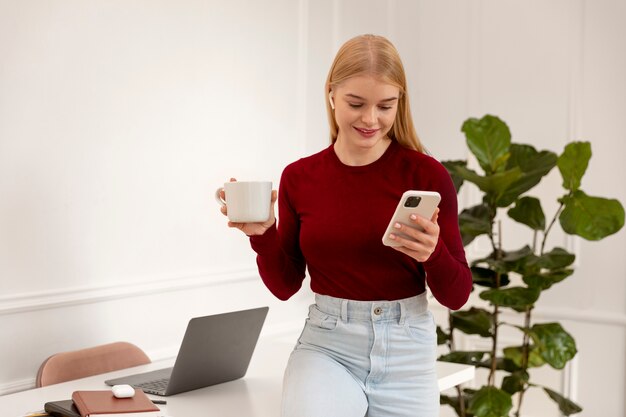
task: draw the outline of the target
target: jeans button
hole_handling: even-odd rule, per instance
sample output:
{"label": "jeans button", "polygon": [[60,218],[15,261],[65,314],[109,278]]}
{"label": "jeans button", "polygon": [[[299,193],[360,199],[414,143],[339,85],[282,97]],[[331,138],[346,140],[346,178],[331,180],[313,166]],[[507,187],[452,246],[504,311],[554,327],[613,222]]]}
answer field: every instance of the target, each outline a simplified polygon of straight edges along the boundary
{"label": "jeans button", "polygon": [[378,315],[382,314],[383,310],[381,307],[376,307],[374,310],[374,314]]}

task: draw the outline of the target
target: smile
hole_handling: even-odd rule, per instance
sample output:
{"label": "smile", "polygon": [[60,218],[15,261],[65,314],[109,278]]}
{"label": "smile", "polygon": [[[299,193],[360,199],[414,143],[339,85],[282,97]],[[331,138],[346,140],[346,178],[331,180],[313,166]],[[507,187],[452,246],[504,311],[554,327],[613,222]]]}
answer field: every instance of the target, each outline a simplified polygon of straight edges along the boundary
{"label": "smile", "polygon": [[373,137],[380,129],[370,129],[360,128],[354,127],[355,130],[361,135],[367,138]]}

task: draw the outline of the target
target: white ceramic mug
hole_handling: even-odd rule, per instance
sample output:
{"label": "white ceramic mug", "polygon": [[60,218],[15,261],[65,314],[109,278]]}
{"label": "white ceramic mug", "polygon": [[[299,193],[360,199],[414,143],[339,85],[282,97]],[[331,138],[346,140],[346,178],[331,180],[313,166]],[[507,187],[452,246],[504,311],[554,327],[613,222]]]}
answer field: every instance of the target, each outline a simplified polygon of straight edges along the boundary
{"label": "white ceramic mug", "polygon": [[[215,195],[217,202],[223,205],[227,205],[227,216],[231,222],[242,223],[264,222],[268,220],[270,216],[271,199],[272,189],[272,182],[268,181],[236,181],[224,183],[224,186],[217,189]],[[223,190],[225,194],[225,199],[221,199],[220,192]]]}

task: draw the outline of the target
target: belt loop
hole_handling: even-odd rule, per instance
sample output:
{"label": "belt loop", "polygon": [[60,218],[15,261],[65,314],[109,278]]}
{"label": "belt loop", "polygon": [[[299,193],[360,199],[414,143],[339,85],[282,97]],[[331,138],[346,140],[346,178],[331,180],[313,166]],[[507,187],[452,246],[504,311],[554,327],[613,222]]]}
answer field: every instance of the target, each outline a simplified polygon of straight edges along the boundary
{"label": "belt loop", "polygon": [[348,321],[347,313],[348,307],[348,301],[347,299],[343,299],[341,303],[341,320],[347,323]]}
{"label": "belt loop", "polygon": [[398,323],[400,325],[404,325],[405,320],[407,312],[406,309],[404,302],[400,301],[399,300],[400,311],[400,315]]}

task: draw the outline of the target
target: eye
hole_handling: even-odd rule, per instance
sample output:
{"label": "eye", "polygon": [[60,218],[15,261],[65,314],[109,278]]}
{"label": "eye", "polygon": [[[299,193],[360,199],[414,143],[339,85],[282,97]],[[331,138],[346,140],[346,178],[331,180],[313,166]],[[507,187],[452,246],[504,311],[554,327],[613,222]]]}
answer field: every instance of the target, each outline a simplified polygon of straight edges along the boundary
{"label": "eye", "polygon": [[352,108],[357,109],[362,107],[362,104],[360,103],[349,103],[349,106]]}
{"label": "eye", "polygon": [[379,106],[380,109],[384,111],[390,110],[394,107],[390,106]]}

